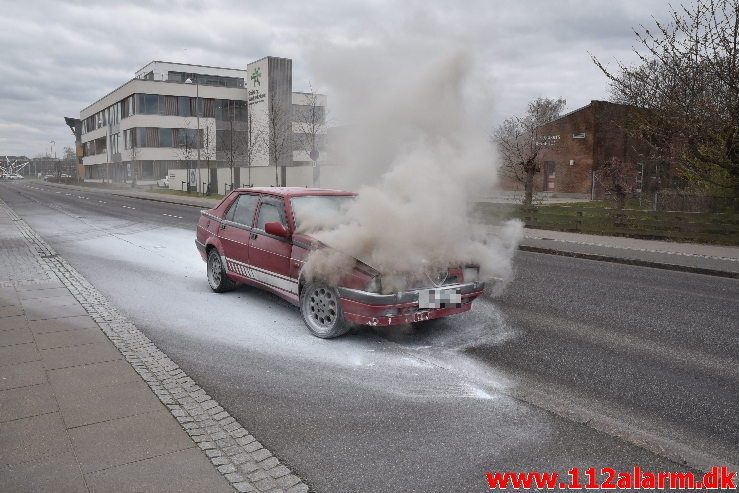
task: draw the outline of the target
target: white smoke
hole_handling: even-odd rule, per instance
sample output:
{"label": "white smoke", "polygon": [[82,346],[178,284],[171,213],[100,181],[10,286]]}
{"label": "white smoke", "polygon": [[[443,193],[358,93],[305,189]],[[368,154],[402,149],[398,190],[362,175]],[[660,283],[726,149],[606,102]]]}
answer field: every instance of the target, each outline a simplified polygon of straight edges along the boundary
{"label": "white smoke", "polygon": [[[360,196],[341,215],[330,220],[318,210],[315,218],[305,220],[302,228],[333,249],[316,250],[309,258],[305,268],[308,275],[335,280],[352,267],[351,257],[359,259],[382,273],[384,290],[404,288],[389,281],[405,274],[423,274],[431,267],[438,269],[470,264],[479,265],[482,279],[505,278],[511,275],[511,261],[523,231],[518,221],[509,221],[494,229],[483,229],[471,221],[470,207],[474,199],[490,192],[498,180],[495,153],[484,125],[471,115],[471,108],[465,97],[465,83],[470,75],[472,64],[461,52],[456,51],[434,58],[421,68],[417,62],[403,69],[391,52],[387,57],[344,57],[327,63],[319,56],[317,65],[323,67],[323,85],[330,87],[330,98],[340,100],[352,122],[341,131],[340,142],[332,142],[332,150],[341,156],[340,166],[323,166],[322,185],[356,190]],[[355,78],[359,70],[371,81],[383,81],[376,86]]]}

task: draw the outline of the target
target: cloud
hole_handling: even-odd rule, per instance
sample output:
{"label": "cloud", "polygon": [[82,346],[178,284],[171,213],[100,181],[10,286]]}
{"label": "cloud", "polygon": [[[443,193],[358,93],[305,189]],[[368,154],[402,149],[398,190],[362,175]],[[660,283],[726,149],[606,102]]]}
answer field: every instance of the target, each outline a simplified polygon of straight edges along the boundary
{"label": "cloud", "polygon": [[[4,0],[0,22],[0,154],[26,154],[31,156],[46,152],[50,140],[57,141],[56,149],[73,145],[73,138],[62,117],[79,115],[80,110],[130,79],[136,70],[153,59],[229,67],[245,67],[250,61],[269,55],[293,58],[295,90],[307,88],[309,80],[320,90],[349,78],[326,76],[326,65],[314,66],[311,54],[326,47],[343,55],[395,57],[399,64],[421,65],[447,48],[463,49],[473,61],[475,76],[469,90],[488,127],[512,113],[522,112],[528,100],[537,96],[566,97],[570,109],[607,97],[607,82],[590,61],[588,51],[607,61],[615,58],[631,60],[632,27],[651,23],[651,16],[664,19],[669,9],[664,0],[583,1],[484,1],[456,2],[448,0],[399,2],[376,0],[362,2],[316,1],[246,2],[235,0],[189,1],[54,1],[14,2]],[[397,52],[372,53],[372,47],[396,39]],[[351,119],[351,108],[342,108],[337,100],[334,115],[345,121]],[[368,80],[376,80],[376,74],[364,74]]]}

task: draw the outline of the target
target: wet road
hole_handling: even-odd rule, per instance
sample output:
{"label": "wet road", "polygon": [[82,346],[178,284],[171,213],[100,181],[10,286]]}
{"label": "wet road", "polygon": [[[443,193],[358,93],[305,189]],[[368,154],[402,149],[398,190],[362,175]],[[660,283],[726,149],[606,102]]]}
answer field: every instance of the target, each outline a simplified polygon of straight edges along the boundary
{"label": "wet road", "polygon": [[204,266],[193,245],[197,208],[120,197],[93,190],[78,191],[33,181],[0,185],[0,197],[6,202],[263,443],[319,492],[372,491],[486,491],[485,470],[567,470],[574,466],[587,467],[678,469],[682,459],[695,468],[714,461],[739,463],[739,307],[739,281],[524,252],[516,257],[517,276],[500,298],[478,302],[472,312],[417,328],[358,330],[339,340],[323,341],[308,335],[297,309],[271,295],[246,287],[220,296],[209,291]]}

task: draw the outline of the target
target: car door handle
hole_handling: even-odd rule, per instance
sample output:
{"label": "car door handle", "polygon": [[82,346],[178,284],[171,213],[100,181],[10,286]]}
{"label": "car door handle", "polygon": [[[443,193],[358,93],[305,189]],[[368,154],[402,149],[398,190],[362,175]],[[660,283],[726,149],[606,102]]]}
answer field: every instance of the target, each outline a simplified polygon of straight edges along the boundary
{"label": "car door handle", "polygon": [[256,240],[258,238],[258,234],[256,233],[252,233],[250,236],[250,237],[252,240]]}
{"label": "car door handle", "polygon": [[222,223],[220,227],[220,229],[224,229],[226,228],[227,224],[223,223]]}

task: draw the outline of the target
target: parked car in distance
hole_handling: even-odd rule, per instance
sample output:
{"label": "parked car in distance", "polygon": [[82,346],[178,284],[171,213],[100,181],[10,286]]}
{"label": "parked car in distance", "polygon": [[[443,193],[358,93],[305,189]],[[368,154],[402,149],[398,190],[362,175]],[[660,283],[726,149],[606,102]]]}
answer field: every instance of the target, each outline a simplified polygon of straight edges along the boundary
{"label": "parked car in distance", "polygon": [[167,175],[161,179],[157,180],[157,186],[161,188],[169,188],[169,175]]}
{"label": "parked car in distance", "polygon": [[329,338],[342,335],[354,324],[378,326],[398,325],[440,318],[469,310],[473,301],[484,292],[484,284],[478,281],[478,267],[462,266],[408,280],[406,289],[396,292],[382,292],[382,273],[357,259],[352,272],[343,276],[340,282],[332,284],[320,279],[307,279],[302,269],[311,252],[318,248],[328,248],[309,235],[299,232],[298,227],[307,210],[316,206],[338,210],[343,203],[354,200],[355,194],[334,189],[284,188],[246,188],[234,190],[212,209],[202,211],[197,227],[195,242],[203,260],[207,262],[207,280],[212,290],[219,293],[232,289],[242,283],[265,289],[300,307],[301,314],[308,328],[316,337]]}

